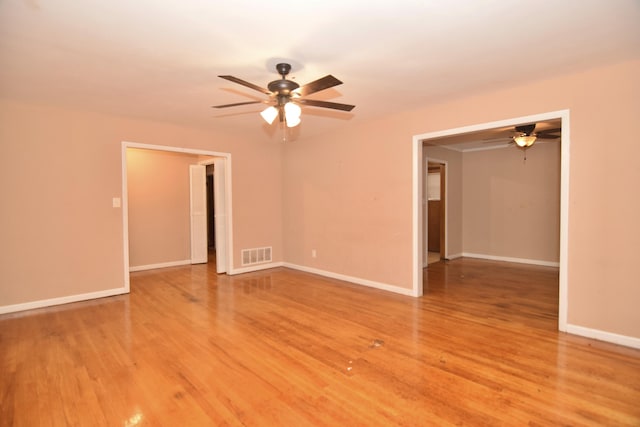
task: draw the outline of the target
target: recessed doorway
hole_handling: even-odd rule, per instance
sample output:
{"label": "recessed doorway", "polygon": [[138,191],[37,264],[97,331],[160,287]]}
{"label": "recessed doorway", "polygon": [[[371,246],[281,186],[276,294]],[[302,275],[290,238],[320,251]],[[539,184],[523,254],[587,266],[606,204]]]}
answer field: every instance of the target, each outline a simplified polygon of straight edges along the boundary
{"label": "recessed doorway", "polygon": [[[413,141],[414,174],[413,179],[413,252],[414,258],[413,295],[422,296],[424,291],[423,276],[423,267],[427,250],[423,249],[428,245],[427,234],[424,230],[426,217],[424,195],[425,176],[428,172],[428,165],[425,161],[425,147],[429,140],[447,137],[457,137],[472,133],[507,127],[512,128],[518,125],[556,120],[560,125],[559,158],[559,210],[558,215],[559,229],[556,240],[559,254],[557,263],[558,267],[558,327],[560,331],[567,331],[568,291],[567,293],[568,225],[569,176],[569,110],[552,112],[510,119],[415,135]],[[465,253],[462,231],[462,194],[452,194],[452,181],[462,189],[462,182],[457,175],[451,176],[451,162],[459,168],[463,167],[460,157],[448,162],[447,209],[446,215],[447,227],[447,256],[453,258],[461,257]],[[527,161],[520,155],[518,162]],[[514,147],[514,153],[518,153]]]}
{"label": "recessed doorway", "polygon": [[[221,266],[228,272],[233,262],[231,250],[232,246],[232,234],[225,231],[231,229],[231,187],[230,182],[231,164],[231,157],[230,153],[224,153],[174,147],[143,144],[128,142],[122,142],[122,201],[124,256],[124,268],[125,290],[129,293],[130,287],[129,273],[133,270],[130,260],[130,234],[129,201],[127,159],[128,150],[134,149],[187,157],[188,167],[186,182],[187,190],[186,199],[180,202],[180,217],[184,217],[184,212],[191,216],[191,222],[182,220],[172,223],[181,228],[186,228],[187,238],[184,229],[180,241],[180,245],[188,245],[186,249],[182,249],[181,256],[173,257],[180,259],[157,262],[143,262],[141,269],[158,268],[192,263],[193,259],[189,259],[189,254],[193,255],[193,247],[188,247],[194,238],[188,236],[189,229],[193,230],[194,207],[192,198],[189,207],[189,194],[194,192],[194,182],[191,169],[198,169],[202,171],[201,185],[198,185],[203,195],[202,200],[206,200],[205,194],[206,190],[205,165],[214,162],[220,176],[216,181],[221,188],[223,196],[218,198],[222,202],[220,215],[218,215],[219,224],[216,224],[216,236],[218,240],[216,262],[219,271]],[[204,219],[204,227],[201,227],[204,252],[204,262],[207,262],[207,244],[206,203],[202,202],[196,213]],[[157,246],[166,247],[172,247],[165,244]],[[155,236],[162,236],[162,233],[156,233]],[[155,245],[147,246],[153,248]]]}

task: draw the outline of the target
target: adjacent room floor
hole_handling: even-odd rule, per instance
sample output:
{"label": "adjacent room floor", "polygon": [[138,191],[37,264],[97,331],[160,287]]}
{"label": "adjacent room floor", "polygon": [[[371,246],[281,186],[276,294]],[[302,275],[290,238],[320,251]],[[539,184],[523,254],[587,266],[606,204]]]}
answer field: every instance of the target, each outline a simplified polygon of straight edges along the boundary
{"label": "adjacent room floor", "polygon": [[477,260],[462,259],[436,263],[425,269],[425,296],[416,299],[283,268],[235,276],[215,275],[215,263],[132,273],[130,295],[0,316],[0,420],[2,425],[186,425],[332,426],[447,425],[640,425],[640,351],[557,332],[557,269]]}

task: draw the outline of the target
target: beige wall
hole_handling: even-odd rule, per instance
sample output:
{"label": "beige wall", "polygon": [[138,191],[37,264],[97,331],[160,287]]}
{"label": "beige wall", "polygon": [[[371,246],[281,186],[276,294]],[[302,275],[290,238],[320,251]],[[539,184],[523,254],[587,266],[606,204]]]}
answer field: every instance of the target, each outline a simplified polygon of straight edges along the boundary
{"label": "beige wall", "polygon": [[[0,225],[3,252],[0,262],[0,304],[8,305],[120,287],[123,281],[123,252],[121,211],[111,207],[111,198],[121,194],[120,140],[187,147],[233,153],[233,226],[235,266],[242,248],[274,245],[274,259],[385,283],[409,289],[412,282],[412,143],[413,135],[564,109],[570,109],[570,171],[568,289],[568,323],[640,339],[640,287],[634,270],[640,245],[640,201],[632,185],[640,181],[640,144],[629,128],[640,115],[640,60],[525,84],[505,90],[474,94],[414,111],[392,114],[368,123],[354,123],[343,131],[282,145],[269,143],[257,126],[235,137],[215,124],[217,129],[192,129],[156,123],[5,102],[0,103],[0,179],[3,198]],[[317,258],[311,258],[311,249],[317,249]],[[594,173],[606,166],[606,174]]]}
{"label": "beige wall", "polygon": [[[474,94],[415,111],[393,114],[373,122],[355,125],[345,132],[321,136],[286,146],[284,170],[285,258],[294,263],[409,288],[412,278],[412,136],[466,126],[566,109],[570,109],[570,180],[568,260],[568,323],[582,327],[640,338],[640,287],[634,269],[640,246],[640,230],[636,222],[640,215],[640,201],[632,185],[640,181],[640,143],[629,127],[640,115],[640,61],[632,61],[522,85],[505,90]],[[318,248],[318,258],[310,258],[310,248]],[[594,173],[605,166],[606,174]]]}
{"label": "beige wall", "polygon": [[190,194],[189,165],[197,164],[201,156],[175,152],[129,148],[127,152],[127,178],[129,241],[129,257],[130,267],[135,267],[189,260],[191,256],[190,249]]}
{"label": "beige wall", "polygon": [[122,197],[122,141],[190,148],[231,153],[232,159],[234,267],[240,267],[240,249],[272,245],[274,261],[282,261],[281,162],[282,143],[268,143],[259,127],[243,134],[241,139],[227,132],[212,118],[212,129],[187,128],[160,123],[5,101],[0,101],[0,141],[2,148],[0,159],[0,192],[3,196],[0,214],[0,240],[3,246],[0,261],[0,308],[56,298],[99,292],[124,287],[124,274],[122,210],[112,207],[112,197]]}
{"label": "beige wall", "polygon": [[[411,212],[406,208],[410,206],[411,196],[410,133],[398,143],[397,128],[376,124],[355,126],[341,133],[310,139],[285,145],[284,182],[284,219],[285,259],[294,264],[410,289],[411,273]],[[317,250],[317,257],[312,259],[311,250]]]}
{"label": "beige wall", "polygon": [[537,143],[527,151],[525,163],[522,151],[513,146],[500,149],[466,152],[463,156],[463,241],[464,253],[514,258],[555,263],[559,262],[560,210],[560,144],[556,142]]}

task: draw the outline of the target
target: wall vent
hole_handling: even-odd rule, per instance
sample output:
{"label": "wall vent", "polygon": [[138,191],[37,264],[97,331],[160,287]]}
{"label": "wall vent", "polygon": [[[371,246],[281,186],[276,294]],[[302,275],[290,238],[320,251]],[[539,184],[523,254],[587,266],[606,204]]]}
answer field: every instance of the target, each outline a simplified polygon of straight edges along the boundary
{"label": "wall vent", "polygon": [[263,248],[244,249],[241,251],[242,261],[242,266],[263,263],[272,261],[272,247],[261,247]]}

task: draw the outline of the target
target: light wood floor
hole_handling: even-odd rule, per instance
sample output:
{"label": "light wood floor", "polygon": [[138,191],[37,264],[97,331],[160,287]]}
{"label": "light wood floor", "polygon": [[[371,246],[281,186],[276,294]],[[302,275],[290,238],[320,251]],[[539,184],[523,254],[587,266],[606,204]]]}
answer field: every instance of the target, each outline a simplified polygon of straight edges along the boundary
{"label": "light wood floor", "polygon": [[0,426],[78,425],[133,426],[140,425],[192,426],[221,425],[283,426],[498,425],[557,425],[640,426],[640,351],[557,332],[557,269],[475,260],[462,259],[432,264],[425,272],[426,296],[415,299],[286,269],[277,269],[232,277],[215,275],[212,265],[178,267],[132,274],[130,295],[0,316]]}

